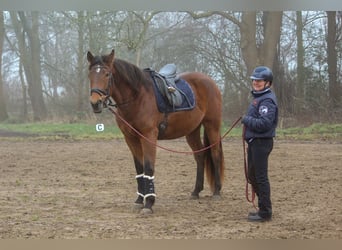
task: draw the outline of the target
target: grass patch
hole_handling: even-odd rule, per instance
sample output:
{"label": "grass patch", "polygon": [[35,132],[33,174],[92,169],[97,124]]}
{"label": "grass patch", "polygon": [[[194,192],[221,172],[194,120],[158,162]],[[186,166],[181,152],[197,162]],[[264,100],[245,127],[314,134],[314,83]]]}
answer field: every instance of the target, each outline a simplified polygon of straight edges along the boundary
{"label": "grass patch", "polygon": [[342,124],[327,124],[317,123],[307,127],[297,127],[279,130],[277,131],[278,137],[286,139],[296,139],[313,140],[320,139],[324,140],[333,139],[341,140],[342,138]]}
{"label": "grass patch", "polygon": [[[85,139],[106,139],[123,138],[122,134],[118,127],[114,125],[106,125],[104,131],[99,132],[97,131],[95,125],[90,124],[78,123],[67,124],[57,123],[37,123],[15,124],[9,124],[0,124],[0,130],[4,136],[9,135],[12,133],[14,135],[13,137],[28,137],[38,139],[46,140],[53,139],[51,140],[64,139],[80,140]],[[15,136],[16,132],[18,136]]]}
{"label": "grass patch", "polygon": [[[81,140],[85,139],[96,140],[100,139],[103,140],[109,140],[117,138],[124,138],[118,127],[114,124],[105,124],[105,130],[100,132],[96,131],[95,124],[75,123],[70,124],[58,123],[32,123],[18,124],[0,123],[0,137],[8,137],[20,139],[27,138],[42,140]],[[342,124],[324,124],[319,123],[306,127],[298,127],[283,129],[277,129],[277,139],[308,140],[337,140],[342,141]],[[241,138],[242,132],[242,128],[241,124],[237,124],[224,138]],[[231,124],[223,124],[221,131],[221,137],[231,128]]]}
{"label": "grass patch", "polygon": [[[327,124],[317,123],[307,127],[296,127],[284,129],[277,129],[276,133],[277,135],[277,139],[305,140],[335,140],[342,141],[342,124]],[[239,123],[235,128],[234,127],[226,137],[240,137],[241,139],[242,133],[242,127]],[[222,129],[222,135],[228,131],[231,125],[227,125],[225,124]]]}

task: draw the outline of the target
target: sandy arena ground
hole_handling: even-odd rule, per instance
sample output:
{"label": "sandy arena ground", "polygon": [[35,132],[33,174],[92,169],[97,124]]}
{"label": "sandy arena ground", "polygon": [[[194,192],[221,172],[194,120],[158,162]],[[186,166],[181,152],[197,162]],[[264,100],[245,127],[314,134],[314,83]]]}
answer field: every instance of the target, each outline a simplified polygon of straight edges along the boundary
{"label": "sandy arena ground", "polygon": [[[277,239],[342,239],[342,173],[341,169],[342,155],[342,142],[316,141],[312,142],[276,140],[270,159],[269,173],[271,182],[274,217],[272,221],[265,223],[251,223],[246,220],[247,213],[254,208],[245,198],[245,183],[242,144],[238,139],[225,139],[223,143],[226,168],[221,200],[212,200],[207,182],[199,200],[189,200],[195,181],[195,164],[192,155],[177,154],[158,149],[155,179],[157,197],[153,216],[145,217],[133,210],[133,203],[136,198],[136,181],[132,158],[124,141],[120,139],[107,141],[58,141],[12,140],[0,136],[0,239],[78,239],[82,238],[95,239]],[[190,151],[184,139],[159,142],[163,146],[177,150]]]}

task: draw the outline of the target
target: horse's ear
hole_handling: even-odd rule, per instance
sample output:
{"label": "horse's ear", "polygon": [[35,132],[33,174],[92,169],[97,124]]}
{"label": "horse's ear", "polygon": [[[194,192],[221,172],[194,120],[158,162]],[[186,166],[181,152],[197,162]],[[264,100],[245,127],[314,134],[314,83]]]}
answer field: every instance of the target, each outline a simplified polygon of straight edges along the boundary
{"label": "horse's ear", "polygon": [[87,54],[87,59],[90,64],[94,59],[94,57],[90,51],[88,51]]}
{"label": "horse's ear", "polygon": [[109,58],[110,65],[112,65],[114,63],[115,55],[115,51],[113,48],[109,56]]}

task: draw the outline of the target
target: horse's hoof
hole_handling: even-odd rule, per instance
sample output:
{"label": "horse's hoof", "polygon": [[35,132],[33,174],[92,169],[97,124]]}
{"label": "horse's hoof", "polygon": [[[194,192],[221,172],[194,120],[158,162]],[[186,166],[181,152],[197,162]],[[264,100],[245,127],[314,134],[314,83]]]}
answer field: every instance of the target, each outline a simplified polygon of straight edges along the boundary
{"label": "horse's hoof", "polygon": [[153,210],[149,208],[143,208],[142,210],[141,208],[140,214],[143,215],[149,215],[153,214]]}
{"label": "horse's hoof", "polygon": [[199,199],[199,195],[191,194],[190,199],[191,200],[198,200]]}
{"label": "horse's hoof", "polygon": [[217,194],[214,194],[212,197],[213,200],[220,200],[221,199],[221,195]]}
{"label": "horse's hoof", "polygon": [[134,204],[132,208],[132,211],[135,212],[140,212],[143,207],[143,204],[135,203]]}

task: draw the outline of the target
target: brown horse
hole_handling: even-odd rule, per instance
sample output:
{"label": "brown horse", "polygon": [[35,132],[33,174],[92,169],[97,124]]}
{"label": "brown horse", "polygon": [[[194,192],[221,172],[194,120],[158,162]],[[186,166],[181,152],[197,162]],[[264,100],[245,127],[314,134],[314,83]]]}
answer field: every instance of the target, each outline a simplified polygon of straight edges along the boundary
{"label": "brown horse", "polygon": [[[160,112],[157,107],[153,83],[150,72],[143,70],[128,62],[115,58],[114,49],[109,55],[95,56],[90,52],[87,53],[87,59],[89,63],[90,101],[94,112],[98,113],[112,101],[115,101],[116,112],[120,119],[116,115],[116,121],[124,136],[126,142],[132,154],[136,171],[136,177],[138,188],[138,196],[135,203],[142,207],[141,213],[152,213],[152,207],[155,201],[154,181],[154,171],[156,155],[156,145],[158,139],[164,140],[177,138],[185,136],[188,144],[194,152],[194,157],[197,164],[197,171],[195,187],[191,195],[192,198],[199,198],[199,193],[203,190],[204,174],[204,169],[214,197],[220,197],[220,192],[224,175],[224,160],[220,133],[221,123],[222,101],[221,93],[213,80],[206,75],[196,72],[179,74],[180,78],[185,80],[192,88],[196,102],[194,108],[186,111],[172,112],[166,115]],[[160,124],[164,122],[167,117],[167,124],[164,131],[160,134]],[[201,139],[201,129],[203,125],[203,141]],[[200,150],[209,146],[207,150]]]}

